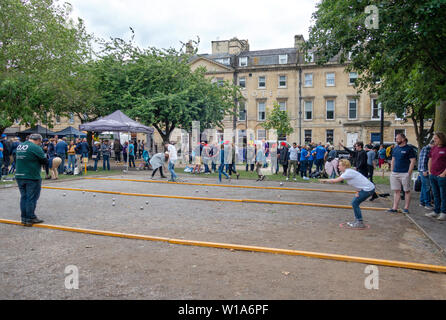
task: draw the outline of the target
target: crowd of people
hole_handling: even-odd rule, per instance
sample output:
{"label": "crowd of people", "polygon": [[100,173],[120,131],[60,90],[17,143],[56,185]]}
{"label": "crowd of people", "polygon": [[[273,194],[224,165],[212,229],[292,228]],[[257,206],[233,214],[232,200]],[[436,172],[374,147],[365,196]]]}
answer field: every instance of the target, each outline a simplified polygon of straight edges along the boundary
{"label": "crowd of people", "polygon": [[[278,148],[273,144],[262,143],[250,145],[243,149],[242,155],[247,171],[256,169],[258,181],[265,180],[264,168],[278,175],[281,166],[283,175],[295,180],[298,172],[303,179],[317,178],[324,183],[335,183],[344,181],[358,190],[352,202],[356,221],[347,223],[348,227],[361,229],[365,228],[359,205],[368,198],[372,201],[378,197],[373,180],[374,168],[383,166],[389,157],[390,179],[390,186],[394,194],[393,205],[387,212],[397,213],[402,194],[405,201],[403,211],[408,214],[411,197],[411,178],[415,165],[417,156],[404,134],[398,134],[395,139],[396,146],[388,148],[365,145],[357,140],[352,151],[340,143],[339,147],[349,155],[348,159],[340,157],[341,152],[329,144],[311,144],[300,146],[293,142],[291,146],[284,142]],[[170,143],[164,143],[164,151],[150,156],[143,143],[134,141],[121,145],[119,140],[95,142],[91,149],[86,139],[76,139],[67,143],[65,138],[42,139],[39,134],[31,134],[23,143],[17,138],[9,140],[2,134],[0,142],[0,172],[3,176],[14,172],[21,195],[22,222],[29,224],[39,220],[34,214],[35,206],[40,193],[41,178],[40,174],[41,166],[45,167],[46,179],[58,179],[58,175],[72,171],[91,155],[94,162],[93,170],[97,170],[98,159],[103,158],[103,170],[110,170],[110,160],[112,149],[117,163],[121,162],[121,152],[125,163],[128,159],[131,166],[135,166],[135,158],[144,158],[146,164],[152,168],[152,179],[158,170],[162,178],[168,178],[164,175],[163,168],[166,163],[170,174],[170,181],[179,181],[175,171],[175,166],[178,156],[176,147]],[[418,162],[419,177],[421,181],[420,206],[429,211],[426,216],[442,221],[446,220],[446,137],[444,133],[437,132],[430,143],[420,151]],[[200,173],[202,163],[205,173],[217,172],[220,183],[224,175],[228,180],[234,172],[239,177],[236,167],[238,150],[233,143],[209,144],[203,142],[192,150],[193,173]],[[65,160],[68,164],[65,169]]]}

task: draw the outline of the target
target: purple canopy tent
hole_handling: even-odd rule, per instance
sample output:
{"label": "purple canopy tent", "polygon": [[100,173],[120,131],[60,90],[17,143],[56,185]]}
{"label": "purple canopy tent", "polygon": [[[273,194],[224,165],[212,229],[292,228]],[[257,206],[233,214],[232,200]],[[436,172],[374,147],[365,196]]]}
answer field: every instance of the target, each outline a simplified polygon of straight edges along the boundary
{"label": "purple canopy tent", "polygon": [[[105,131],[124,132],[128,132],[128,141],[130,141],[130,133],[142,133],[153,134],[154,129],[143,125],[136,121],[131,119],[119,110],[118,110],[107,116],[98,119],[92,122],[86,123],[79,125],[79,130],[84,131],[104,132]],[[127,172],[129,165],[129,155],[127,158]]]}

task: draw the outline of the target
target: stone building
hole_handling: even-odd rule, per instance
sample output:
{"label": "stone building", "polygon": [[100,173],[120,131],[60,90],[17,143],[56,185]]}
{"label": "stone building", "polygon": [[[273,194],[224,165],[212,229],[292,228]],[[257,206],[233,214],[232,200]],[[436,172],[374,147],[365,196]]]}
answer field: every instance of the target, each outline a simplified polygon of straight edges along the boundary
{"label": "stone building", "polygon": [[[337,56],[324,65],[316,65],[314,53],[303,51],[304,37],[296,34],[293,48],[250,51],[248,41],[235,38],[221,41],[212,41],[212,54],[198,54],[191,60],[190,65],[193,70],[199,67],[206,67],[207,75],[217,82],[224,81],[231,81],[241,87],[245,102],[241,106],[236,126],[238,141],[272,139],[269,132],[265,131],[261,125],[265,118],[267,110],[270,110],[275,102],[279,103],[282,109],[288,111],[294,132],[288,136],[279,139],[300,144],[312,142],[329,142],[336,145],[340,142],[347,146],[352,146],[356,140],[367,142],[380,142],[381,109],[376,96],[364,91],[359,95],[353,85],[358,74],[345,72],[345,64],[339,64]],[[397,118],[394,114],[384,113],[384,142],[393,142],[396,134],[402,132],[408,136],[409,142],[416,144],[415,135],[412,122]],[[234,128],[233,119],[229,117],[224,120],[225,130]]]}

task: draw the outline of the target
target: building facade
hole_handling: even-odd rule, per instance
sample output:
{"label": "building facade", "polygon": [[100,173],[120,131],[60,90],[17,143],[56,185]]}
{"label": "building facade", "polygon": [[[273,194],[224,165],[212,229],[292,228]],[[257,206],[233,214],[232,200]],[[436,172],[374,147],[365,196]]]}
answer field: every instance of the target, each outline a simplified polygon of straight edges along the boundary
{"label": "building facade", "polygon": [[[357,141],[380,143],[381,109],[376,96],[365,91],[359,94],[353,85],[358,74],[346,71],[346,65],[338,63],[338,56],[323,65],[316,65],[313,52],[305,52],[303,48],[304,42],[303,36],[296,35],[294,48],[250,51],[248,41],[235,38],[221,41],[212,41],[212,54],[198,54],[190,62],[191,68],[205,67],[210,78],[217,82],[229,81],[240,86],[245,102],[241,104],[236,126],[238,141],[272,139],[269,133],[261,125],[265,121],[267,111],[272,109],[275,102],[279,103],[282,109],[288,112],[294,132],[288,136],[278,139],[300,144],[326,142],[336,145],[340,142],[350,147]],[[394,114],[384,113],[384,142],[393,142],[396,134],[402,132],[406,134],[410,142],[416,144],[415,134],[412,122],[397,118]],[[225,129],[234,129],[233,119],[229,117],[224,120]]]}

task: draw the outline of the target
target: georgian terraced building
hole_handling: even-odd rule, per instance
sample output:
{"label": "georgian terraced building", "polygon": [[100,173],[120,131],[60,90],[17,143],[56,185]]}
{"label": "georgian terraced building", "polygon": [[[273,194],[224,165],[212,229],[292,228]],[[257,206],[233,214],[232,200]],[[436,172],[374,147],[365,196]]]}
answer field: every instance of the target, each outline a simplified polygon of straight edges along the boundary
{"label": "georgian terraced building", "polygon": [[[274,102],[279,103],[282,109],[288,112],[294,132],[290,135],[278,139],[301,144],[312,142],[329,142],[336,145],[340,142],[347,146],[352,146],[356,140],[367,142],[380,142],[381,109],[376,96],[365,92],[358,94],[353,85],[357,74],[345,72],[345,64],[339,64],[337,56],[324,65],[316,65],[313,52],[305,53],[303,49],[304,37],[298,34],[294,40],[294,47],[290,48],[250,51],[248,41],[235,38],[221,41],[212,41],[212,53],[195,55],[190,63],[192,69],[204,66],[207,70],[207,75],[217,82],[229,81],[240,86],[245,100],[241,105],[236,124],[238,143],[248,140],[270,140],[269,134],[261,125],[265,119],[267,110],[272,109]],[[410,142],[415,143],[415,135],[412,123],[399,119],[393,114],[384,114],[384,142],[393,142],[396,134],[402,132],[406,134]],[[232,117],[228,117],[224,122],[225,128],[232,129],[234,125]]]}

